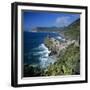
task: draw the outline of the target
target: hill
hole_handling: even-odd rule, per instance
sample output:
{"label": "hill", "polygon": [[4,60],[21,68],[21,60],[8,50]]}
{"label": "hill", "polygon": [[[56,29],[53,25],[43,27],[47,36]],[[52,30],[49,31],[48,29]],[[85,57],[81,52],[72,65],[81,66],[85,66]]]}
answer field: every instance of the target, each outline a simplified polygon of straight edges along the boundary
{"label": "hill", "polygon": [[[46,76],[50,76],[65,75],[79,75],[80,73],[80,48],[79,44],[80,45],[78,41],[80,41],[80,19],[77,20],[73,22],[73,23],[68,26],[63,30],[60,32],[67,40],[67,42],[66,42],[67,44],[70,40],[72,42],[73,40],[76,41],[68,45],[66,44],[66,45],[68,46],[60,51],[59,50],[58,48],[59,53],[59,57],[58,55],[56,62],[53,64],[52,64],[45,70],[44,71],[43,75]],[[77,42],[78,44],[78,45],[76,44]],[[61,45],[63,44],[62,42]]]}
{"label": "hill", "polygon": [[63,27],[37,27],[33,29],[32,28],[32,32],[59,32],[63,30],[65,28]]}
{"label": "hill", "polygon": [[80,73],[80,55],[79,51],[80,53],[80,48],[76,46],[73,44],[69,45],[64,51],[63,49],[60,56],[59,56],[57,61],[53,64],[52,64],[44,71],[44,75],[46,76],[50,76],[63,75],[79,75]]}
{"label": "hill", "polygon": [[61,32],[64,36],[65,38],[73,40],[79,40],[80,38],[80,19],[79,19],[75,21],[67,27],[66,26],[65,30],[61,31]]}

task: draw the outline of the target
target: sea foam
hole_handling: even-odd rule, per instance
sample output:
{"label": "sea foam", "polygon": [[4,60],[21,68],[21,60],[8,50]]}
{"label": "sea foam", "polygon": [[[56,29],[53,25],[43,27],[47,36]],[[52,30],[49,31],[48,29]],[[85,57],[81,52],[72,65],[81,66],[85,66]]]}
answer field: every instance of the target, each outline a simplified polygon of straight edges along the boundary
{"label": "sea foam", "polygon": [[[43,44],[41,44],[37,47],[32,49],[31,51],[30,49],[30,52],[26,54],[28,58],[28,63],[31,64],[34,63],[35,65],[35,63],[39,65],[41,68],[45,68],[46,67],[51,63],[53,62],[53,58],[51,56],[51,59],[49,55],[51,51],[49,51],[47,47],[42,43]],[[36,63],[36,61],[37,61],[37,62]],[[33,63],[31,63],[31,62],[32,62]]]}

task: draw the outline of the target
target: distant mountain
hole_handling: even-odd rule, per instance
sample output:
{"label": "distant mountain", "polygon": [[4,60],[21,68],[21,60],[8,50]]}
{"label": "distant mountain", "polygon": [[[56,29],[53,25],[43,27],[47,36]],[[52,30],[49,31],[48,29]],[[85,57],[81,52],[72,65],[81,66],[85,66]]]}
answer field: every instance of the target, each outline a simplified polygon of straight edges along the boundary
{"label": "distant mountain", "polygon": [[39,27],[32,29],[32,32],[59,32],[65,28],[63,27]]}
{"label": "distant mountain", "polygon": [[77,19],[77,20],[73,22],[69,25],[66,27],[37,27],[31,30],[33,31],[30,32],[58,32],[59,33],[67,39],[69,39],[74,40],[72,39],[77,40],[81,39],[80,38],[80,19]]}
{"label": "distant mountain", "polygon": [[66,29],[60,32],[64,35],[64,38],[65,36],[68,40],[69,39],[79,40],[80,38],[80,19],[78,19],[75,21],[65,28]]}

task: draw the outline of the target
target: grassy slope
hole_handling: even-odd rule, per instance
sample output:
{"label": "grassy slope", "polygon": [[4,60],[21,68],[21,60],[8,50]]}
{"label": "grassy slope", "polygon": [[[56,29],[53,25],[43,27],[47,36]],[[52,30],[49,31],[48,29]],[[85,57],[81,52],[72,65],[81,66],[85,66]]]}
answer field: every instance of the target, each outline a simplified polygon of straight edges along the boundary
{"label": "grassy slope", "polygon": [[[45,77],[46,76],[57,75],[73,75],[80,74],[80,49],[79,51],[80,47],[75,46],[74,42],[73,44],[69,45],[65,50],[61,50],[63,51],[59,53],[62,54],[60,56],[56,63],[54,63],[54,64],[49,66],[44,72]],[[66,30],[63,31],[63,33],[67,39],[76,40],[78,40],[80,35],[80,19],[77,20],[67,27]]]}
{"label": "grassy slope", "polygon": [[60,56],[56,63],[52,64],[45,70],[44,75],[48,76],[55,75],[75,75],[80,73],[79,69],[80,71],[80,65],[79,67],[80,63],[80,58],[79,51],[79,47],[77,47],[73,44],[72,44],[64,51],[63,49],[62,54],[62,56]]}
{"label": "grassy slope", "polygon": [[64,30],[62,32],[66,38],[78,40],[76,39],[79,39],[80,33],[80,19],[79,19],[75,21]]}

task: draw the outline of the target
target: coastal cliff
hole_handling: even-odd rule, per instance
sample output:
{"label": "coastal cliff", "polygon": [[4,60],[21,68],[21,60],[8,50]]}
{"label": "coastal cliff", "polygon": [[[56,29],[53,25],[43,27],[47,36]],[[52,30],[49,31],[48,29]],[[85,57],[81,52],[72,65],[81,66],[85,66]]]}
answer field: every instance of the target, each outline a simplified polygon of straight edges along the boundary
{"label": "coastal cliff", "polygon": [[77,20],[67,27],[65,31],[64,29],[61,33],[62,33],[62,35],[67,39],[63,42],[62,42],[58,40],[54,39],[56,38],[51,38],[47,37],[45,40],[45,44],[51,52],[52,53],[51,55],[55,54],[57,58],[56,62],[53,64],[52,64],[49,66],[48,67],[45,71],[44,69],[44,74],[42,75],[49,76],[53,75],[51,76],[62,75],[79,75],[80,73],[80,19],[79,19]]}
{"label": "coastal cliff", "polygon": [[[38,67],[38,66],[34,64],[30,65],[31,64],[25,64],[24,71],[25,71],[24,73],[25,77],[34,76],[50,76],[65,75],[80,75],[80,19],[79,19],[75,21],[70,25],[64,28],[64,30],[60,30],[58,33],[58,29],[56,33],[53,28],[52,32],[50,29],[49,32],[61,34],[59,35],[63,36],[63,38],[59,37],[50,37],[48,34],[44,39],[44,43],[43,43],[47,48],[50,52],[49,54],[48,52],[48,58],[50,57],[55,58],[55,60],[53,64],[52,62],[50,63],[48,64],[49,60],[50,62],[50,59],[47,59],[47,61],[46,66],[47,64],[49,65],[48,66],[44,68]],[[40,35],[42,35],[41,32],[43,32],[42,28],[40,31]],[[46,58],[46,56],[42,56],[40,57]],[[49,31],[45,29],[44,32]],[[36,41],[39,42],[37,39],[34,43],[34,45]],[[25,35],[29,37],[31,35]],[[33,40],[29,40],[30,42],[32,41],[33,43]],[[35,31],[35,35],[36,33],[37,32],[39,31]],[[45,59],[42,59],[42,63],[44,60]],[[28,57],[30,57],[30,55],[29,53]],[[28,59],[30,62],[30,58]],[[34,61],[33,57],[32,60]],[[36,51],[35,54],[36,56]],[[37,61],[37,56],[36,59]],[[39,51],[41,51],[40,49]],[[42,55],[42,52],[41,53]]]}

